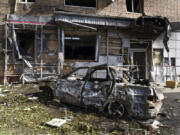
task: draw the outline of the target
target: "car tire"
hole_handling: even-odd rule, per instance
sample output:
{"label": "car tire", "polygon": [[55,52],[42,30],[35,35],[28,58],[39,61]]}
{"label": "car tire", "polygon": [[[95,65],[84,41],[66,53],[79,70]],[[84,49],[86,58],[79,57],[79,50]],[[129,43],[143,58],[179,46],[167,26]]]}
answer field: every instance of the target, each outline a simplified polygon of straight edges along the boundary
{"label": "car tire", "polygon": [[111,102],[110,104],[109,102],[108,109],[108,113],[113,116],[123,117],[125,113],[125,108],[123,104],[116,102]]}

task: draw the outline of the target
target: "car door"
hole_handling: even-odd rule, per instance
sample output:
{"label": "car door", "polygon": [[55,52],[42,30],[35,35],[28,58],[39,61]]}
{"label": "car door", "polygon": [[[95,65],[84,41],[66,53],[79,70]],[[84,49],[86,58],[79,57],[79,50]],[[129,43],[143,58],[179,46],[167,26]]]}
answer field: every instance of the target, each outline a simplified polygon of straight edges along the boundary
{"label": "car door", "polygon": [[92,69],[90,73],[89,77],[83,89],[82,98],[82,102],[87,106],[92,106],[98,109],[103,109],[103,106],[106,100],[107,100],[108,92],[108,91],[111,87],[112,81],[109,77],[108,73],[108,69],[106,68],[102,68],[98,69]]}
{"label": "car door", "polygon": [[86,68],[81,68],[83,69],[74,70],[76,71],[72,72],[66,76],[59,80],[58,80],[56,88],[56,94],[58,98],[59,96],[59,99],[63,102],[79,106],[81,106],[81,92],[85,82],[86,74],[88,69]]}

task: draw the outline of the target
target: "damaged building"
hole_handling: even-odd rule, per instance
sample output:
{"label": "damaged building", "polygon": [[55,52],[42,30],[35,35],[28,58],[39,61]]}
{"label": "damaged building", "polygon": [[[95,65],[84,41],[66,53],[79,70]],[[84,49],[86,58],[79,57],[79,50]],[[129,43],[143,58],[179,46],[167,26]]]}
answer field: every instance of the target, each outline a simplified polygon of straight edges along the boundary
{"label": "damaged building", "polygon": [[7,84],[13,82],[22,81],[23,83],[32,82],[49,78],[55,78],[72,70],[73,68],[81,66],[93,66],[103,64],[107,64],[111,66],[119,66],[128,68],[135,67],[139,73],[132,77],[146,79],[153,81],[164,82],[170,79],[179,80],[180,74],[180,70],[179,66],[180,60],[178,53],[180,49],[178,45],[179,40],[178,23],[180,20],[178,12],[180,3],[178,1],[164,0],[163,2],[151,0],[87,0],[83,1],[77,0],[14,0],[10,1],[6,0],[0,6],[2,12],[1,16],[1,37],[0,41],[1,59],[0,77],[1,83]]}

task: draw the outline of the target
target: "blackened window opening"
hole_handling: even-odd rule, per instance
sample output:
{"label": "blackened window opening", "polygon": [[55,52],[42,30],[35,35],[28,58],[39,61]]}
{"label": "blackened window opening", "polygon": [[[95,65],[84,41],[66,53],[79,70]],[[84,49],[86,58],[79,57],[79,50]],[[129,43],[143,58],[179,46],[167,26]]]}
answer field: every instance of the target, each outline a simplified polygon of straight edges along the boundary
{"label": "blackened window opening", "polygon": [[35,2],[37,0],[21,0],[21,2],[27,2],[25,3],[30,2]]}
{"label": "blackened window opening", "polygon": [[95,9],[96,5],[96,0],[65,0],[65,5],[77,6],[88,7],[94,7]]}
{"label": "blackened window opening", "polygon": [[27,2],[35,2],[35,0],[27,0]]}
{"label": "blackened window opening", "polygon": [[76,59],[81,60],[95,60],[95,56],[96,40],[96,35],[87,35],[89,36],[85,35],[65,35],[65,59],[78,60]]}
{"label": "blackened window opening", "polygon": [[[34,58],[34,46],[35,36],[35,32],[33,31],[20,31],[22,32],[17,32],[17,40],[19,48],[20,54],[24,57],[25,57],[30,60]],[[16,58],[18,58],[18,55],[16,55]]]}
{"label": "blackened window opening", "polygon": [[143,0],[126,0],[126,3],[127,11],[130,12],[142,13],[143,12],[144,4]]}

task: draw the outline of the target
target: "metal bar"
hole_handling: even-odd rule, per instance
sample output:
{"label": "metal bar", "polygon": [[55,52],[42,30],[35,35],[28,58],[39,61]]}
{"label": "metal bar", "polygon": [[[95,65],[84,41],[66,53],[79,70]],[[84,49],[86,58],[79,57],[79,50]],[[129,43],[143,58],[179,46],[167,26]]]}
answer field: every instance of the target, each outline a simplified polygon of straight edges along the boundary
{"label": "metal bar", "polygon": [[132,8],[132,12],[136,12],[134,10],[134,0],[131,0]]}
{"label": "metal bar", "polygon": [[61,31],[59,26],[58,29],[58,74],[60,74],[61,70],[60,72],[61,61],[60,63],[60,58],[61,44]]}
{"label": "metal bar", "polygon": [[[16,62],[15,57],[15,48],[13,44],[12,49],[13,62],[14,64]],[[14,24],[12,24],[12,31],[15,31],[14,30]],[[13,38],[13,32],[11,34]]]}
{"label": "metal bar", "polygon": [[25,68],[25,64],[23,60],[22,59],[23,66],[23,70],[22,79],[22,83],[24,86],[25,82],[24,78],[25,72],[24,73],[25,69],[24,71]]}
{"label": "metal bar", "polygon": [[[64,29],[62,27],[61,32],[61,41],[62,49],[62,53],[65,54],[65,47],[64,40],[65,36],[64,33]],[[65,57],[64,56],[64,58],[65,58]]]}
{"label": "metal bar", "polygon": [[5,64],[4,77],[4,85],[7,85],[7,65],[8,61],[7,50],[7,35],[8,37],[7,28],[7,24],[5,21]]}
{"label": "metal bar", "polygon": [[98,61],[99,59],[99,55],[101,43],[101,34],[102,33],[98,32],[96,46],[96,52],[95,57],[95,61]]}
{"label": "metal bar", "polygon": [[43,67],[42,69],[43,63],[43,26],[41,26],[41,42],[40,55],[40,64],[41,62],[40,67],[40,77],[42,80],[43,76]]}
{"label": "metal bar", "polygon": [[107,32],[107,36],[106,45],[106,49],[107,61],[107,65],[109,65],[109,39],[108,30]]}
{"label": "metal bar", "polygon": [[14,9],[14,14],[17,10],[17,0],[15,0]]}
{"label": "metal bar", "polygon": [[171,67],[171,62],[170,53],[168,51],[168,57],[169,69],[170,80],[172,80]]}
{"label": "metal bar", "polygon": [[36,51],[37,45],[37,38],[38,40],[37,33],[38,35],[37,30],[37,24],[35,30],[35,35],[34,48],[34,63],[37,64],[37,49]]}

